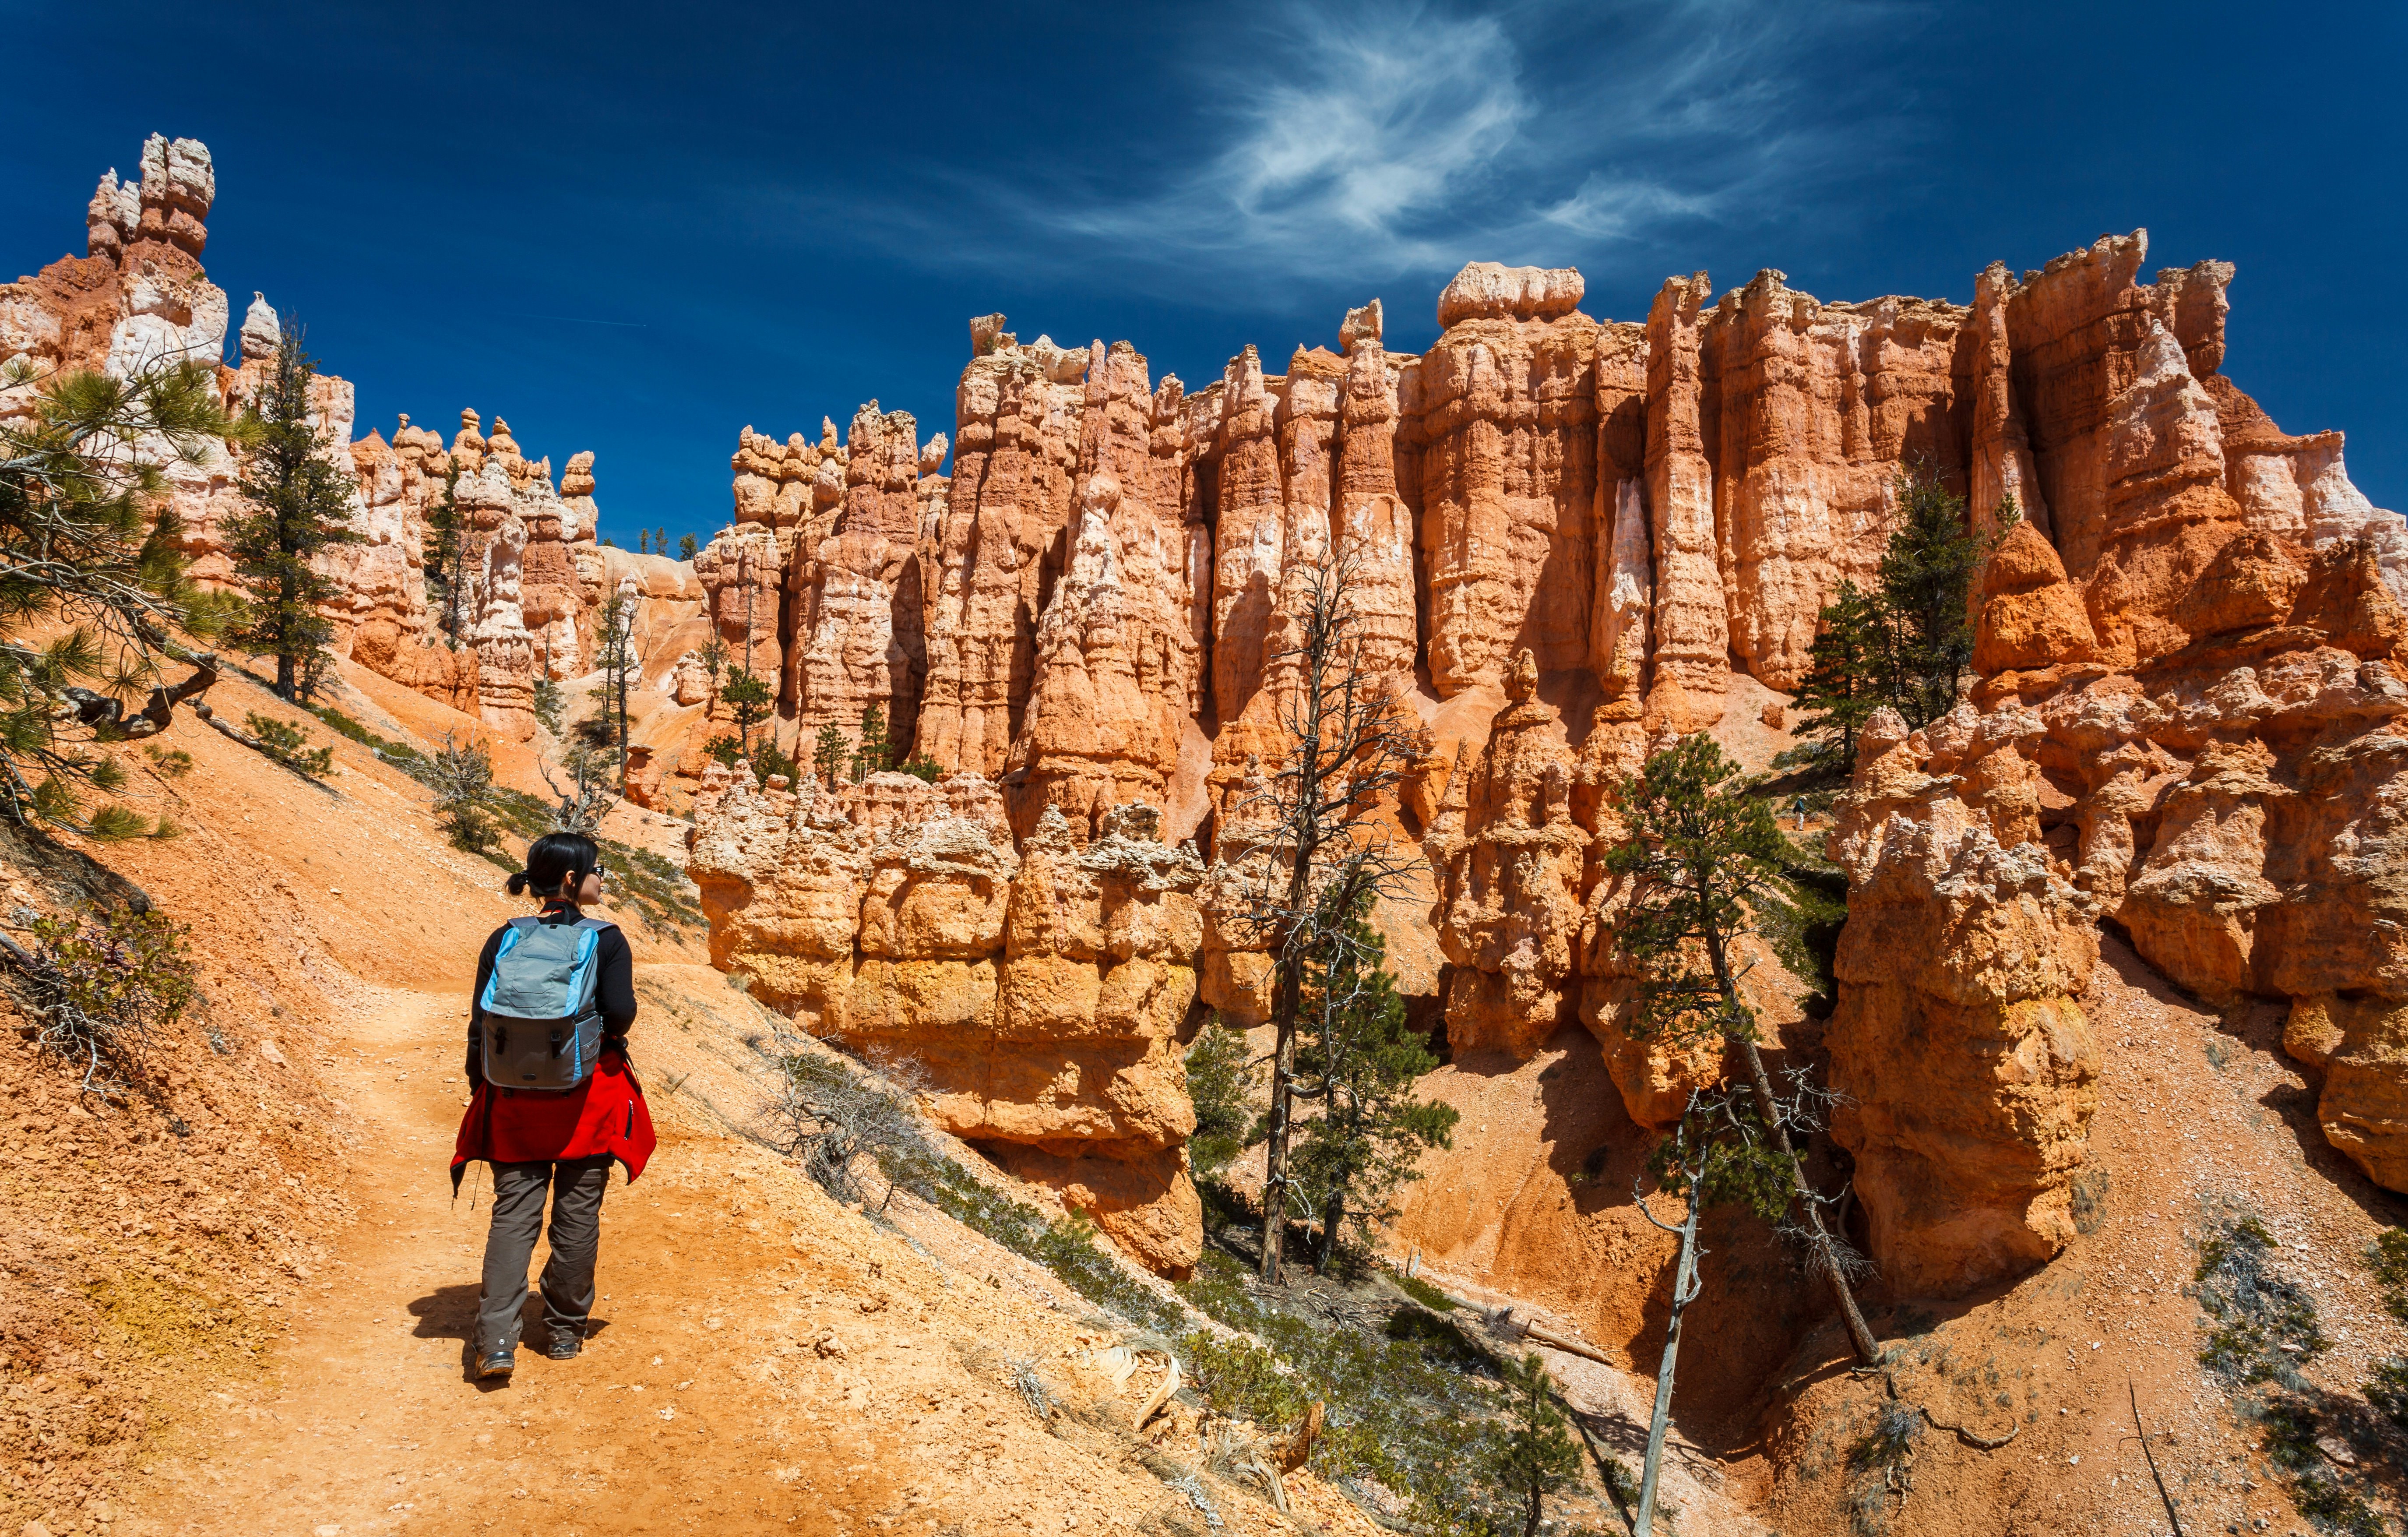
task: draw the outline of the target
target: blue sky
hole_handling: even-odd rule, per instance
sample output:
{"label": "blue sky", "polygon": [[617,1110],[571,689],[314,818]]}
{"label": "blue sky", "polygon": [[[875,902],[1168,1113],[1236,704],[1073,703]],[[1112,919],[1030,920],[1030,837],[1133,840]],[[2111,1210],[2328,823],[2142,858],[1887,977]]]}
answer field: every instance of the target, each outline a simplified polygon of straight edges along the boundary
{"label": "blue sky", "polygon": [[638,525],[707,535],[724,521],[737,429],[810,433],[872,397],[949,432],[969,315],[1002,309],[1022,337],[1130,338],[1154,365],[1200,385],[1250,339],[1270,358],[1335,338],[1345,307],[1382,296],[1393,348],[1427,344],[1438,289],[1468,259],[1580,266],[1593,314],[1638,318],[1665,275],[1705,268],[1725,287],[1769,265],[1827,300],[1903,293],[1964,300],[1990,259],[2028,268],[2107,231],[2151,230],[2151,269],[2214,256],[2238,263],[2227,371],[2289,431],[2345,430],[2352,475],[2378,505],[2408,510],[2408,313],[2380,296],[2407,244],[2398,84],[2408,17],[2399,6],[1762,4],[1733,0],[1450,7],[1408,5],[829,7],[85,4],[0,3],[15,65],[0,115],[0,266],[24,273],[82,245],[82,208],[101,170],[132,171],[150,131],[208,141],[219,166],[208,266],[241,308],[255,288],[303,319],[324,366],[357,382],[363,431],[404,412],[449,431],[463,405],[505,417],[530,455],[595,450],[605,531],[630,544]]}

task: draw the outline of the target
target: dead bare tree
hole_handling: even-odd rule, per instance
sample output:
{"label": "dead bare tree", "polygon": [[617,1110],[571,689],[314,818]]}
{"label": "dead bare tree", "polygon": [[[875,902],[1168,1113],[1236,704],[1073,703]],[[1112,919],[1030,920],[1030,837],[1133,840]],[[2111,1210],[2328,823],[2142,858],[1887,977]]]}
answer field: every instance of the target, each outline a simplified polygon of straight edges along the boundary
{"label": "dead bare tree", "polygon": [[1228,825],[1241,832],[1241,852],[1258,874],[1247,886],[1245,918],[1275,957],[1271,1018],[1277,1031],[1271,1068],[1261,1277],[1278,1279],[1294,1185],[1289,1157],[1297,1085],[1297,1043],[1308,966],[1346,941],[1345,924],[1379,896],[1398,890],[1411,870],[1412,853],[1398,846],[1380,812],[1393,799],[1419,723],[1396,696],[1391,674],[1365,664],[1365,640],[1347,594],[1362,559],[1358,550],[1333,548],[1295,573],[1288,641],[1268,659],[1264,685],[1279,699],[1278,722],[1293,745],[1276,768],[1229,810]]}
{"label": "dead bare tree", "polygon": [[[771,1106],[772,1137],[783,1151],[801,1159],[806,1172],[838,1199],[867,1202],[867,1192],[860,1186],[860,1159],[913,1153],[925,1145],[916,1100],[930,1091],[932,1079],[914,1057],[877,1054],[865,1068],[832,1051],[805,1051],[782,1059],[782,1080],[779,1098]],[[890,1201],[896,1186],[890,1177],[879,1207]]]}

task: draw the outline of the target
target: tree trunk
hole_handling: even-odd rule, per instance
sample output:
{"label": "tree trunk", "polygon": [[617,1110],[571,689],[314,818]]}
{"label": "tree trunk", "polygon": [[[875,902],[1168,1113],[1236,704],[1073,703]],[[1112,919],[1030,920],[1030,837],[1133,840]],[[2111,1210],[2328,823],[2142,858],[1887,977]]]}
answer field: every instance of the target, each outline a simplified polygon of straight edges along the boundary
{"label": "tree trunk", "polygon": [[1781,1121],[1770,1077],[1758,1048],[1753,1041],[1739,1041],[1750,1077],[1751,1089],[1759,1115],[1763,1118],[1775,1149],[1790,1168],[1795,1196],[1809,1226],[1813,1258],[1840,1309],[1860,1365],[1877,1365],[1881,1352],[1855,1300],[1852,1290],[1832,1249],[1833,1240],[1824,1226],[1819,1203],[1807,1183],[1805,1172],[1790,1143]]}
{"label": "tree trunk", "polygon": [[1344,1214],[1342,1184],[1334,1187],[1329,1199],[1325,1201],[1322,1216],[1322,1241],[1315,1271],[1316,1274],[1326,1275],[1334,1259],[1336,1247]]}
{"label": "tree trunk", "polygon": [[1686,1214],[1680,1233],[1680,1246],[1665,1343],[1661,1358],[1633,1530],[1634,1537],[1651,1537],[1663,1451],[1669,1429],[1669,1418],[1684,1313],[1698,1290],[1695,1261],[1698,1229],[1702,1208],[1702,1197],[1693,1177],[1690,1185]]}
{"label": "tree trunk", "polygon": [[1542,1497],[1535,1485],[1528,1493],[1524,1537],[1537,1537],[1541,1524],[1542,1506]]}
{"label": "tree trunk", "polygon": [[1266,1177],[1263,1195],[1265,1221],[1259,1276],[1265,1282],[1277,1282],[1280,1278],[1287,1209],[1287,1165],[1292,1117],[1297,999],[1300,991],[1293,965],[1283,964],[1274,1010],[1278,1030],[1270,1089],[1271,1098],[1267,1143]]}
{"label": "tree trunk", "polygon": [[[1756,1043],[1743,1035],[1726,1038],[1740,1048],[1747,1070],[1752,1097],[1775,1149],[1790,1171],[1793,1195],[1808,1225],[1813,1265],[1821,1274],[1841,1312],[1860,1366],[1878,1364],[1881,1351],[1855,1301],[1852,1289],[1833,1250],[1832,1240],[1824,1224],[1819,1204],[1786,1134],[1772,1085]],[[1729,970],[1724,938],[1710,922],[1705,927],[1704,940],[1712,972],[1727,1007],[1738,1006],[1738,984]],[[1692,875],[1700,890],[1709,889],[1710,872],[1697,871]]]}
{"label": "tree trunk", "polygon": [[1297,952],[1295,925],[1310,923],[1305,911],[1312,893],[1312,862],[1317,852],[1320,827],[1312,802],[1313,789],[1310,776],[1318,755],[1318,743],[1309,738],[1300,750],[1305,769],[1299,781],[1298,835],[1287,899],[1288,922],[1280,947],[1273,1011],[1277,1040],[1272,1077],[1264,1197],[1265,1232],[1259,1277],[1266,1282],[1278,1282],[1283,1244],[1288,1185],[1287,1164],[1292,1128],[1295,1047],[1300,1012],[1304,956]]}

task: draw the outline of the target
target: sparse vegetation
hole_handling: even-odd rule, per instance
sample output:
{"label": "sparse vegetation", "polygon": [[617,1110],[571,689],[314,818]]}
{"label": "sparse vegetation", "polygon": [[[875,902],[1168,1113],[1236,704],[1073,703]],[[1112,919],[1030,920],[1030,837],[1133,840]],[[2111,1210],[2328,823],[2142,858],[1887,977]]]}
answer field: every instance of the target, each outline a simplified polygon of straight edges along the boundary
{"label": "sparse vegetation", "polygon": [[189,773],[194,765],[190,753],[180,749],[163,749],[154,743],[146,743],[144,751],[158,774],[166,779],[179,779]]}
{"label": "sparse vegetation", "polygon": [[195,964],[184,951],[184,931],[160,912],[95,907],[69,916],[31,918],[32,949],[0,939],[25,981],[24,1007],[39,1047],[80,1073],[82,1090],[108,1096],[137,1077],[153,1037],[173,1026],[197,996]]}
{"label": "sparse vegetation", "polygon": [[434,811],[451,846],[470,853],[480,853],[496,843],[501,830],[489,807],[495,788],[490,750],[476,737],[456,744],[452,734],[447,732],[439,748],[425,758],[423,778],[434,794]]}
{"label": "sparse vegetation", "polygon": [[1443,1314],[1455,1311],[1458,1305],[1454,1299],[1436,1286],[1415,1275],[1398,1274],[1394,1278],[1396,1285],[1418,1304],[1435,1313]]}
{"label": "sparse vegetation", "polygon": [[2408,1229],[2393,1228],[2383,1232],[2369,1243],[2365,1252],[2364,1260],[2380,1291],[2386,1313],[2397,1321],[2408,1322]]}
{"label": "sparse vegetation", "polygon": [[[772,1109],[781,1151],[800,1158],[805,1172],[840,1201],[867,1202],[869,1197],[859,1183],[864,1166],[886,1171],[910,1164],[904,1155],[923,1151],[923,1139],[914,1101],[929,1086],[925,1072],[913,1059],[897,1056],[878,1060],[874,1073],[859,1070],[844,1058],[824,1052],[798,1052],[781,1060],[781,1094]],[[890,1171],[879,1209],[890,1202],[897,1183]]]}
{"label": "sparse vegetation", "polygon": [[1911,1471],[1914,1445],[1923,1427],[1917,1412],[1901,1402],[1890,1401],[1878,1404],[1872,1424],[1849,1449],[1848,1465],[1857,1478],[1848,1504],[1852,1530],[1861,1537],[1878,1537],[1889,1530],[1893,1494],[1900,1509],[1913,1487]]}
{"label": "sparse vegetation", "polygon": [[253,712],[246,712],[245,729],[262,753],[291,769],[315,780],[330,772],[333,765],[332,744],[313,747],[305,729],[291,723]]}
{"label": "sparse vegetation", "polygon": [[2315,1303],[2303,1288],[2272,1271],[2267,1257],[2277,1247],[2272,1235],[2255,1215],[2227,1214],[2212,1223],[2200,1243],[2192,1292],[2211,1321],[2200,1361],[2236,1386],[2275,1381],[2293,1387],[2304,1386],[2297,1368],[2330,1345],[2320,1327]]}

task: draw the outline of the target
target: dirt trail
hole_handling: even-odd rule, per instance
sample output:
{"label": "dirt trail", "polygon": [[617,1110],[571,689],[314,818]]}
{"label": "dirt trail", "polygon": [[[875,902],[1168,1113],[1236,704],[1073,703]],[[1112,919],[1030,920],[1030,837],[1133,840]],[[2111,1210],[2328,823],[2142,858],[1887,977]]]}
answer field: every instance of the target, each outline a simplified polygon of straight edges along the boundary
{"label": "dirt trail", "polygon": [[449,1533],[498,1529],[571,1533],[846,1530],[896,1502],[862,1431],[814,1425],[819,1415],[772,1398],[741,1357],[762,1349],[763,1311],[736,1297],[790,1258],[786,1241],[694,1187],[691,1155],[711,1141],[667,1132],[653,1171],[631,1189],[616,1172],[606,1203],[596,1335],[579,1360],[557,1364],[526,1348],[508,1387],[472,1386],[464,1370],[487,1213],[481,1167],[454,1204],[445,1171],[462,1099],[456,1040],[464,998],[394,991],[356,1013],[338,1036],[329,1081],[366,1129],[349,1155],[348,1193],[361,1219],[334,1240],[332,1263],[281,1305],[288,1317],[275,1385],[249,1399],[221,1393],[222,1425],[188,1428],[138,1491],[131,1530],[165,1532]]}

